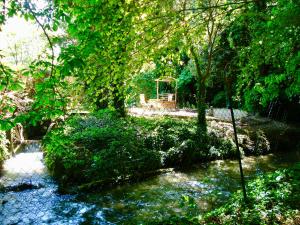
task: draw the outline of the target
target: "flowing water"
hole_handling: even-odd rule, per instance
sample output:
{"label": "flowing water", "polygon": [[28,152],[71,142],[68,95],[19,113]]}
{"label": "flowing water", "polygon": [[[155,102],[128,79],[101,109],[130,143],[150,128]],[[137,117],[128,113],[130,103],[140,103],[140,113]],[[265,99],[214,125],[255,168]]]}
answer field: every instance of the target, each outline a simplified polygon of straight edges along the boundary
{"label": "flowing water", "polygon": [[[160,175],[139,183],[127,185],[103,192],[75,195],[61,195],[57,193],[57,185],[49,175],[43,161],[43,156],[39,142],[27,145],[23,152],[5,162],[0,181],[0,186],[4,186],[0,192],[0,224],[6,225],[11,224],[108,224],[146,224],[150,220],[154,221],[171,215],[184,213],[184,209],[180,204],[182,196],[189,196],[194,198],[201,213],[214,208],[226,202],[230,195],[240,187],[238,162],[230,160],[219,160],[197,166],[185,172],[175,171]],[[246,179],[250,179],[260,174],[289,166],[300,161],[300,152],[290,152],[283,154],[273,154],[256,157],[246,157],[243,161]]]}

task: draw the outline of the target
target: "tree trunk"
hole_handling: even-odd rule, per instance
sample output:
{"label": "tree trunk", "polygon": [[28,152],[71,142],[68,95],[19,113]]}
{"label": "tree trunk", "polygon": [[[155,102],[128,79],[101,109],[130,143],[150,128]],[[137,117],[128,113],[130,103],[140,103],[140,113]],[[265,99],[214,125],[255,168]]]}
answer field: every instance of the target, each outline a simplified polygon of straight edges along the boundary
{"label": "tree trunk", "polygon": [[125,100],[124,93],[120,90],[118,90],[118,95],[114,95],[113,98],[113,105],[114,107],[120,115],[121,117],[125,117],[126,116],[125,105]]}
{"label": "tree trunk", "polygon": [[124,95],[125,86],[123,78],[119,77],[120,78],[116,78],[115,84],[113,84],[112,97],[112,105],[120,115],[121,117],[125,117],[126,116],[125,105],[125,93]]}
{"label": "tree trunk", "polygon": [[[198,84],[197,91],[197,107],[198,115],[197,119],[198,127],[200,130],[205,132],[207,131],[206,114],[206,106],[205,99],[206,93],[205,86],[204,82],[198,81],[197,84]],[[200,78],[198,75],[198,79]]]}
{"label": "tree trunk", "polygon": [[197,110],[198,114],[197,119],[197,124],[199,131],[203,131],[206,132],[207,130],[207,126],[205,114],[206,114],[206,105],[205,101],[206,93],[205,80],[201,71],[199,59],[195,50],[192,46],[191,48],[191,52],[194,59],[196,70],[197,92],[196,96],[197,100]]}

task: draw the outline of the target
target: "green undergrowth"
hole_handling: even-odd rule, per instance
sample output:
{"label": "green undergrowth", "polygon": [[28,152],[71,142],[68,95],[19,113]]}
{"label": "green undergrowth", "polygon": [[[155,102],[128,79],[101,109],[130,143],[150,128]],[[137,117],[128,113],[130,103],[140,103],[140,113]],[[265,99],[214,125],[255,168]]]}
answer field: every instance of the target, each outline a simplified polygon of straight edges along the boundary
{"label": "green undergrowth", "polygon": [[229,200],[227,204],[210,212],[203,215],[195,216],[189,216],[189,209],[186,213],[187,215],[182,217],[174,216],[164,221],[151,223],[154,224],[206,224],[212,225],[225,224],[231,225],[232,224],[258,225],[271,224],[300,224],[300,163],[293,167],[294,168],[280,170],[260,176],[254,180],[249,182],[247,186],[247,192],[248,200],[246,204],[244,202],[243,195],[241,191],[236,192]]}
{"label": "green undergrowth", "polygon": [[84,116],[74,116],[58,126],[45,136],[43,143],[46,154],[46,164],[51,172],[58,180],[62,184],[76,184],[85,189],[89,189],[95,186],[104,186],[111,185],[145,177],[153,173],[159,169],[174,167],[185,167],[197,162],[225,158],[233,158],[236,156],[233,142],[224,138],[220,138],[216,135],[216,131],[212,131],[207,134],[197,130],[196,121],[192,119],[156,118],[151,119],[130,117],[120,118],[115,111],[103,110],[93,114]]}

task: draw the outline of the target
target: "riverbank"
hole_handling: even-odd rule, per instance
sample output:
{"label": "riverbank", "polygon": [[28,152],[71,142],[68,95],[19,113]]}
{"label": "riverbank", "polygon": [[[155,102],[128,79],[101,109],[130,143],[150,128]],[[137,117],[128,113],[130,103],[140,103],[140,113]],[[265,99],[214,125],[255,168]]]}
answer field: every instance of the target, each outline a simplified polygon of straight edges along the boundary
{"label": "riverbank", "polygon": [[[113,112],[105,110],[91,115],[74,116],[56,128],[43,139],[46,156],[46,163],[51,173],[59,182],[64,191],[72,187],[72,190],[97,190],[130,182],[142,180],[152,175],[160,173],[161,169],[190,167],[193,163],[204,162],[217,159],[237,158],[236,151],[233,139],[233,130],[231,124],[224,121],[208,120],[208,134],[198,132],[195,118],[174,118],[166,117],[152,118],[130,117],[121,119]],[[239,120],[238,135],[241,150],[243,155],[260,155],[269,153],[271,144],[263,129],[251,129]]]}

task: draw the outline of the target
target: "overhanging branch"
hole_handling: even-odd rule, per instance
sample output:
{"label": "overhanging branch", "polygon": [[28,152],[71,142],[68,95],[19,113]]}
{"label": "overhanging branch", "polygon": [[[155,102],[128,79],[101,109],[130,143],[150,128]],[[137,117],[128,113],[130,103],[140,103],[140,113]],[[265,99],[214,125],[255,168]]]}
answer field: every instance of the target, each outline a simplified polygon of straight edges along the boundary
{"label": "overhanging branch", "polygon": [[43,32],[46,37],[48,42],[51,49],[51,54],[52,52],[51,59],[51,66],[50,77],[52,77],[54,72],[54,51],[53,44],[49,35],[46,30],[46,29],[42,23],[40,22],[35,13],[30,7],[28,4],[27,7],[24,7],[29,10],[29,11],[43,31]]}
{"label": "overhanging branch", "polygon": [[205,11],[211,9],[221,8],[229,6],[236,5],[249,4],[255,2],[253,1],[241,1],[239,2],[235,2],[223,4],[218,4],[214,5],[206,6],[191,8],[182,9],[177,11],[179,13],[185,11]]}

